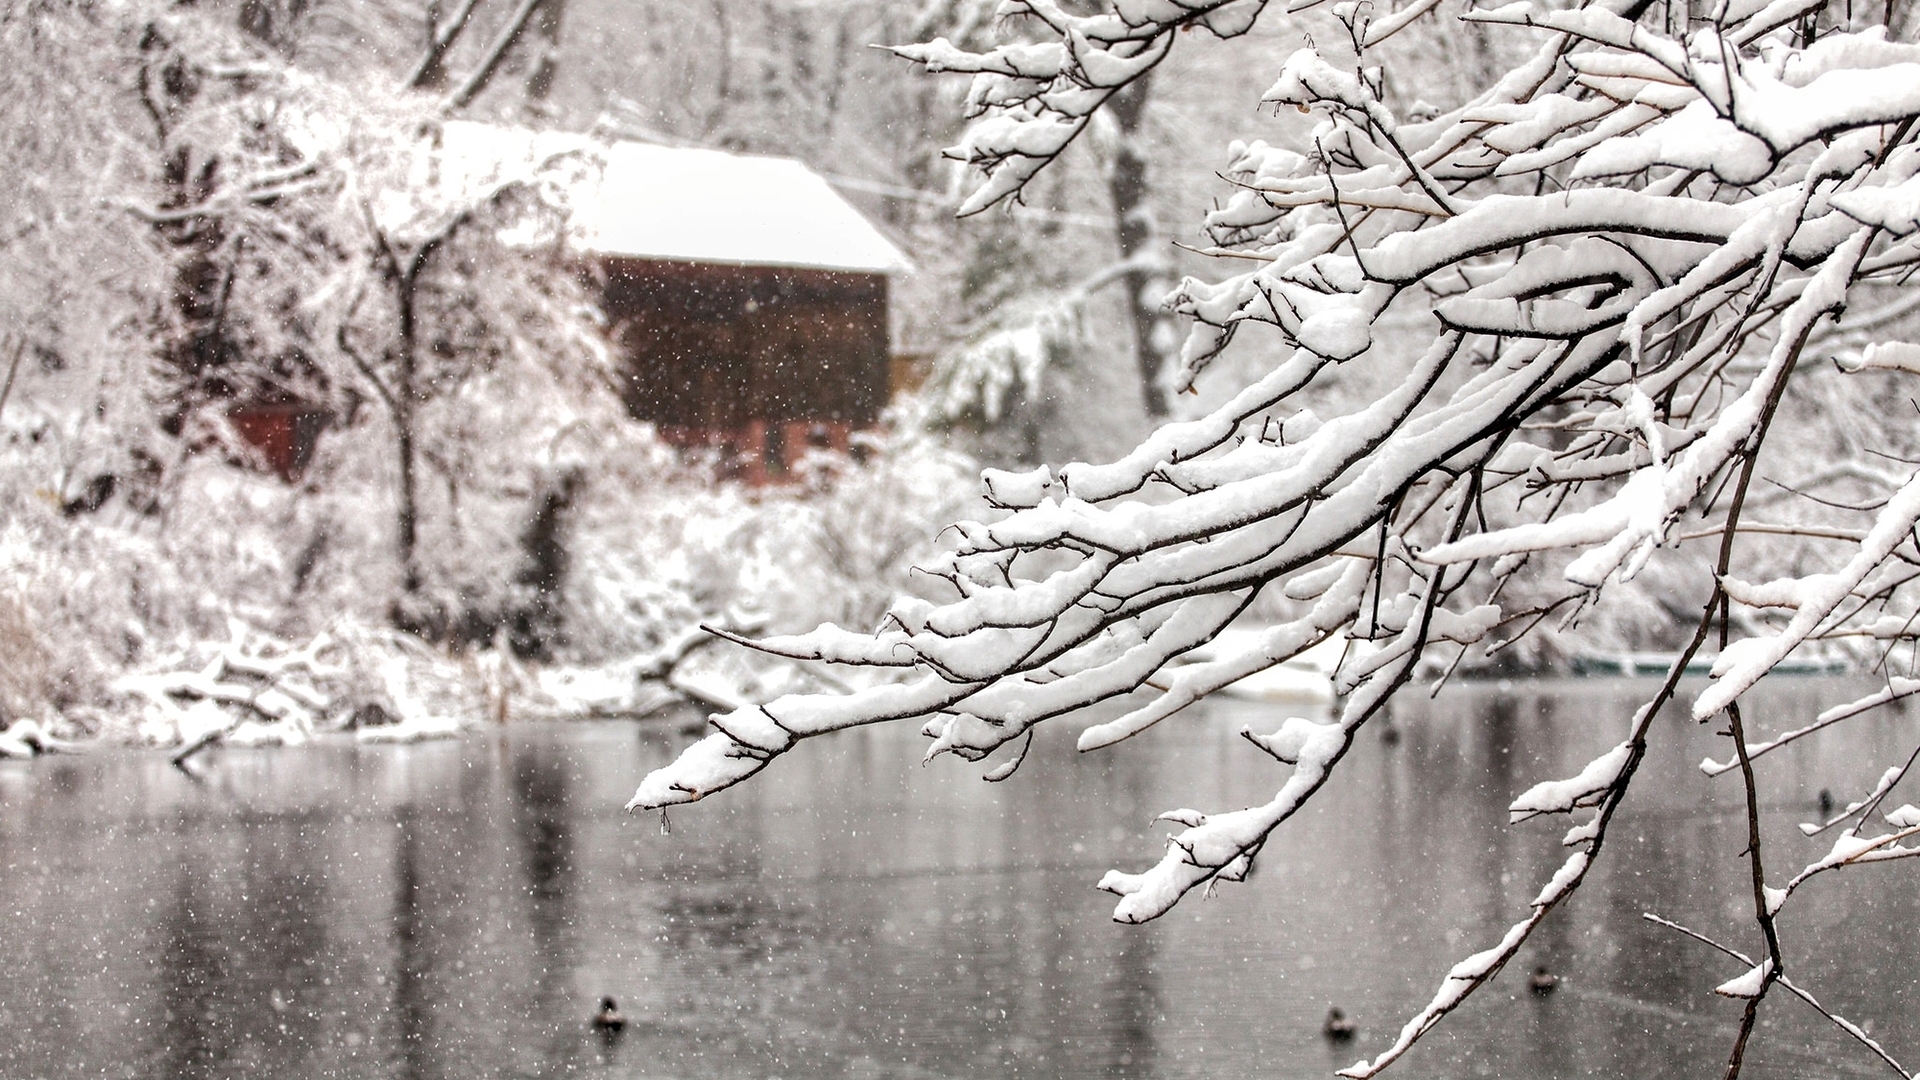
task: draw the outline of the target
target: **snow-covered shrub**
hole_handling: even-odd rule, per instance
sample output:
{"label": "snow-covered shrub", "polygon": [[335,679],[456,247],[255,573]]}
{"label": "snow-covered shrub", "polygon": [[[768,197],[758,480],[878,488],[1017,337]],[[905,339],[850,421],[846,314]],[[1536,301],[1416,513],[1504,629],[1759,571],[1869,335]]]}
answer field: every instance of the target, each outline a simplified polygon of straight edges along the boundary
{"label": "snow-covered shrub", "polygon": [[984,429],[1000,424],[1018,403],[1046,393],[1048,369],[1068,364],[1086,344],[1084,296],[1045,297],[1003,305],[995,311],[996,317],[971,337],[938,356],[921,394],[929,422],[939,426],[958,426]]}
{"label": "snow-covered shrub", "polygon": [[404,632],[341,615],[325,630],[298,644],[257,631],[236,619],[229,624],[227,640],[202,639],[111,681],[114,710],[129,719],[139,740],[160,747],[181,747],[176,762],[214,741],[244,747],[301,745],[321,730],[353,729],[366,741],[412,741],[455,733],[487,717],[487,695],[498,690],[497,673],[478,671],[476,662],[454,657]]}
{"label": "snow-covered shrub", "polygon": [[562,655],[572,662],[594,664],[651,651],[677,632],[702,622],[736,626],[742,621],[782,631],[802,630],[827,620],[870,626],[879,619],[900,578],[915,561],[929,553],[937,527],[973,499],[970,461],[904,426],[896,435],[856,435],[858,458],[822,452],[802,462],[798,484],[757,489],[715,483],[702,470],[677,466],[657,445],[648,456],[596,454],[586,471],[572,534],[573,559],[565,589],[566,641]]}
{"label": "snow-covered shrub", "polygon": [[[1205,416],[1164,427],[1116,461],[985,475],[998,514],[960,523],[928,572],[951,585],[943,600],[900,599],[876,633],[828,628],[758,642],[774,655],[894,669],[904,678],[845,696],[794,696],[715,717],[716,732],[641,782],[634,809],[696,800],[751,777],[806,737],[890,719],[923,721],[934,754],[1002,758],[987,778],[1008,776],[1038,726],[1141,690],[1122,713],[1079,731],[1081,750],[1107,746],[1173,716],[1197,698],[1327,641],[1360,640],[1337,672],[1338,716],[1244,733],[1281,768],[1271,800],[1242,810],[1170,812],[1177,829],[1156,866],[1102,878],[1123,923],[1158,918],[1194,889],[1243,879],[1266,844],[1335,773],[1358,732],[1411,680],[1554,625],[1571,633],[1610,605],[1637,608],[1611,625],[1673,646],[1669,676],[1620,727],[1620,744],[1578,774],[1520,794],[1513,815],[1570,814],[1569,854],[1506,934],[1452,969],[1392,1044],[1342,1075],[1377,1074],[1492,978],[1585,880],[1689,660],[1717,649],[1712,683],[1691,698],[1692,715],[1724,725],[1731,747],[1709,775],[1737,774],[1748,799],[1754,893],[1741,897],[1765,945],[1750,975],[1715,989],[1748,1002],[1727,1073],[1736,1074],[1762,999],[1789,983],[1779,937],[1799,883],[1827,870],[1916,855],[1920,816],[1873,814],[1917,758],[1905,755],[1825,827],[1845,829],[1831,853],[1782,879],[1782,838],[1762,838],[1752,756],[1916,693],[1920,500],[1913,415],[1899,408],[1920,369],[1909,280],[1920,253],[1920,50],[1876,23],[1902,9],[1795,0],[1684,6],[1602,0],[1571,6],[1523,2],[1463,13],[1475,32],[1530,42],[1526,56],[1451,108],[1393,99],[1392,38],[1440,5],[1419,0],[1394,11],[1343,2],[1279,68],[1261,103],[1316,121],[1296,139],[1279,123],[1229,147],[1204,236],[1225,277],[1183,282],[1169,302],[1191,322],[1178,378],[1187,384],[1254,333],[1279,346]],[[972,73],[971,128],[949,155],[986,170],[963,214],[1016,197],[1184,39],[1239,36],[1280,7],[1255,0],[1116,1],[1097,10],[1011,0],[1000,9],[1028,38],[975,52],[943,40],[896,50],[932,70]],[[1764,742],[1742,724],[1740,697],[1788,656],[1857,645],[1887,680],[1879,692],[1834,706],[1802,731]],[[1262,598],[1274,622],[1243,652],[1167,670]],[[1377,391],[1339,402],[1313,390],[1358,368]]]}
{"label": "snow-covered shrub", "polygon": [[24,590],[10,589],[0,593],[0,653],[7,657],[7,663],[0,667],[0,724],[8,723],[13,718],[39,711],[42,705],[53,697],[54,687],[53,656],[25,602],[17,593]]}

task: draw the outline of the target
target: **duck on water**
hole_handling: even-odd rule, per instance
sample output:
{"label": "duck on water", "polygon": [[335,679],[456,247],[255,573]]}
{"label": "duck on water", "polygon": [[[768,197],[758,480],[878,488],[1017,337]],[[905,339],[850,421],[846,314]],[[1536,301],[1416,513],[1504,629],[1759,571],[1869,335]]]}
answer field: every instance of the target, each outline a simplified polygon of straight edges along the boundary
{"label": "duck on water", "polygon": [[610,1034],[622,1030],[626,1024],[626,1020],[620,1012],[615,998],[608,996],[601,999],[599,1010],[595,1013],[590,1022],[593,1029]]}

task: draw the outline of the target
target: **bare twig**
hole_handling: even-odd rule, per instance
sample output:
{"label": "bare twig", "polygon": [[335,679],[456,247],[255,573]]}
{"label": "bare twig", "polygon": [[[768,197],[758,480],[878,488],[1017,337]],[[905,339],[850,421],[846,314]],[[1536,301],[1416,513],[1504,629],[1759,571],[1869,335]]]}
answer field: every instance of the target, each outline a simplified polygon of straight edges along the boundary
{"label": "bare twig", "polygon": [[[1878,1057],[1904,1080],[1914,1080],[1913,1075],[1892,1056],[1862,1028],[1822,1005],[1813,995],[1782,975],[1778,979],[1779,985],[1800,999]],[[1671,929],[1710,947],[1738,961],[1749,970],[1756,966],[1754,961],[1744,954],[1685,926],[1649,912],[1642,915],[1645,920]]]}
{"label": "bare twig", "polygon": [[27,342],[23,334],[16,339],[9,362],[4,385],[0,385],[0,416],[4,415],[5,406],[9,399]]}

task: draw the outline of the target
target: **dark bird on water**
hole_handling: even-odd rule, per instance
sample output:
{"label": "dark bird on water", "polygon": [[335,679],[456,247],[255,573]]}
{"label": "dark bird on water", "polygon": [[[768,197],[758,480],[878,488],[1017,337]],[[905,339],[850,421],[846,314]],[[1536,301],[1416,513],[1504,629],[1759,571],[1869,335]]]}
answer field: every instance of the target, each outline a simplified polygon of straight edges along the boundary
{"label": "dark bird on water", "polygon": [[1536,995],[1545,995],[1551,993],[1558,984],[1558,977],[1551,972],[1544,966],[1536,966],[1529,980],[1529,989]]}
{"label": "dark bird on water", "polygon": [[1329,1010],[1323,1025],[1323,1033],[1330,1041],[1343,1042],[1352,1038],[1357,1030],[1357,1026],[1354,1021],[1346,1016],[1338,1006],[1332,1006]]}
{"label": "dark bird on water", "polygon": [[1822,815],[1830,815],[1835,805],[1835,800],[1831,792],[1824,788],[1819,791],[1817,799],[1819,810]]}
{"label": "dark bird on water", "polygon": [[591,1025],[597,1030],[608,1033],[617,1032],[624,1028],[626,1021],[618,1009],[617,1002],[611,997],[602,997],[598,1012],[591,1019]]}

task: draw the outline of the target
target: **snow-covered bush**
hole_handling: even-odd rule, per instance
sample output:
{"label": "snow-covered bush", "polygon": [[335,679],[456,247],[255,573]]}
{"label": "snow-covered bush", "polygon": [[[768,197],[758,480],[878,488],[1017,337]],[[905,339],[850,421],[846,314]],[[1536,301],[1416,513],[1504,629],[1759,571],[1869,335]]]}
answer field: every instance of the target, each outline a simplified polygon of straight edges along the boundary
{"label": "snow-covered bush", "polygon": [[567,639],[562,656],[575,663],[602,663],[655,650],[668,638],[703,621],[729,626],[742,620],[787,633],[830,620],[857,625],[875,625],[908,567],[933,551],[932,534],[973,499],[969,461],[905,426],[893,435],[856,435],[861,460],[825,452],[801,462],[799,484],[754,490],[715,482],[700,470],[678,467],[658,448],[650,458],[596,454],[598,464],[588,469],[573,535],[574,560],[566,585]]}
{"label": "snow-covered bush", "polygon": [[112,680],[116,709],[132,721],[134,737],[152,746],[177,747],[176,764],[213,742],[242,747],[299,746],[321,730],[353,729],[363,741],[412,741],[455,734],[488,717],[487,705],[503,684],[498,667],[498,653],[488,661],[454,657],[404,632],[342,616],[327,629],[297,645],[232,620],[226,641],[198,640],[146,670],[129,673]]}
{"label": "snow-covered bush", "polygon": [[37,709],[54,696],[53,655],[26,603],[17,593],[25,590],[10,588],[0,595],[0,649],[8,658],[8,663],[0,671],[0,724]]}
{"label": "snow-covered bush", "polygon": [[1085,344],[1083,296],[1047,297],[1023,303],[1007,303],[996,309],[996,318],[973,336],[937,357],[922,394],[930,422],[940,426],[971,426],[984,429],[1000,424],[1021,401],[1045,394],[1048,369],[1068,362]]}
{"label": "snow-covered bush", "polygon": [[[381,530],[359,528],[380,491],[347,483],[328,489],[292,488],[277,478],[206,454],[180,454],[148,492],[116,493],[89,510],[60,499],[56,485],[69,452],[60,426],[10,426],[0,450],[0,487],[10,507],[0,528],[0,634],[6,637],[7,663],[0,668],[0,705],[10,715],[37,718],[63,735],[145,733],[152,741],[171,742],[129,709],[124,677],[200,670],[244,628],[249,641],[306,642],[331,628],[334,641],[364,641],[363,655],[387,648],[373,629],[386,621],[380,571],[392,563]],[[380,686],[370,662],[346,665],[334,688],[344,700]],[[137,435],[153,422],[150,413],[143,422],[130,422],[126,434]],[[15,420],[32,418],[30,395]],[[323,712],[315,722],[343,719]]]}
{"label": "snow-covered bush", "polygon": [[[829,628],[758,642],[775,655],[896,669],[911,677],[844,696],[796,696],[714,717],[717,732],[644,780],[630,805],[655,808],[698,799],[752,776],[802,739],[866,723],[923,721],[934,753],[1001,758],[987,778],[1005,778],[1044,721],[1152,688],[1077,737],[1087,751],[1128,738],[1209,692],[1333,638],[1362,640],[1335,676],[1344,701],[1333,721],[1246,732],[1250,747],[1286,767],[1266,804],[1219,813],[1173,811],[1177,831],[1156,866],[1104,877],[1125,923],[1158,918],[1193,889],[1242,878],[1276,832],[1333,776],[1357,733],[1417,674],[1497,649],[1548,621],[1573,630],[1596,611],[1661,592],[1684,618],[1669,677],[1621,727],[1620,745],[1571,780],[1544,782],[1515,801],[1514,817],[1571,814],[1567,859],[1505,936],[1456,966],[1392,1044],[1343,1075],[1373,1076],[1493,977],[1586,877],[1644,757],[1652,721],[1696,653],[1717,648],[1713,682],[1691,701],[1694,716],[1726,724],[1730,768],[1756,805],[1751,756],[1770,750],[1742,726],[1740,696],[1791,653],[1847,646],[1882,666],[1886,688],[1820,718],[1833,723],[1913,694],[1920,490],[1912,415],[1899,408],[1920,369],[1907,278],[1920,258],[1920,46],[1890,39],[1878,8],[1803,0],[1732,0],[1702,7],[1605,0],[1572,7],[1523,2],[1464,14],[1476,31],[1532,41],[1529,55],[1457,107],[1397,104],[1383,60],[1398,32],[1439,5],[1419,0],[1394,11],[1344,2],[1280,68],[1262,103],[1318,120],[1293,144],[1234,142],[1204,232],[1230,276],[1184,282],[1170,301],[1191,323],[1179,377],[1188,383],[1250,334],[1283,345],[1255,376],[1205,417],[1164,427],[1118,461],[984,475],[988,498],[1006,512],[953,526],[949,549],[927,569],[951,587],[945,600],[901,599],[876,634]],[[941,40],[897,50],[932,70],[971,73],[973,127],[950,154],[986,170],[965,213],[1014,197],[1186,36],[1241,36],[1274,8],[1257,0],[1119,0],[1093,15],[1039,0],[1003,4],[1031,39],[976,53]],[[1794,909],[1753,816],[1751,913],[1765,943],[1751,977],[1718,988],[1749,1001],[1729,1071],[1735,1073],[1761,1001],[1787,981],[1776,918]],[[1802,873],[1920,854],[1903,810],[1878,832],[1870,818],[1911,758],[1829,825],[1845,829],[1833,853]],[[1164,669],[1212,638],[1262,596],[1278,620],[1248,653]],[[1322,416],[1300,406],[1337,371],[1374,372],[1380,391]]]}

